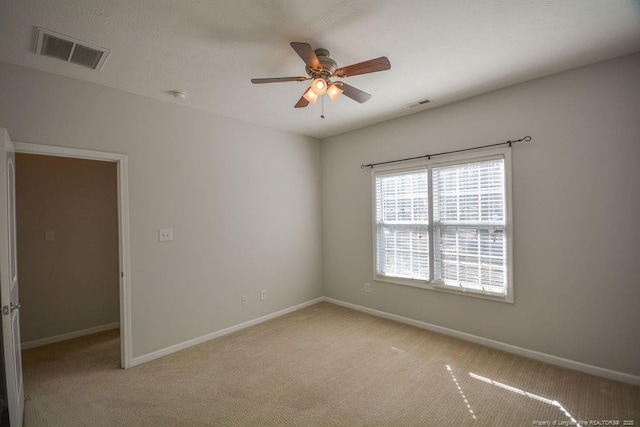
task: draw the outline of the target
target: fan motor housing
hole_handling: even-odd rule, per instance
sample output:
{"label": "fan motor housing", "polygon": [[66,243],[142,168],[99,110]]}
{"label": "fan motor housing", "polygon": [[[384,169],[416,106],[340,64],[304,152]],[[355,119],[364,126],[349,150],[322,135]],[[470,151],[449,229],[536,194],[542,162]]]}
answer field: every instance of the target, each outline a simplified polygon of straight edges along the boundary
{"label": "fan motor housing", "polygon": [[330,56],[329,50],[323,48],[319,48],[314,51],[316,55],[320,64],[320,67],[315,69],[308,66],[305,67],[306,71],[309,76],[315,78],[322,77],[327,79],[334,73],[337,68],[337,64]]}

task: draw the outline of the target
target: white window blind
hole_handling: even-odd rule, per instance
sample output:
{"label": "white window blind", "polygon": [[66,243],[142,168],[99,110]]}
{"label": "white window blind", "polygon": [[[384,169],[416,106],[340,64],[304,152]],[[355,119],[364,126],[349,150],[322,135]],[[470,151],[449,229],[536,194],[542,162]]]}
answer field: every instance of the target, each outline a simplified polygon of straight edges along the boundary
{"label": "white window blind", "polygon": [[512,301],[509,265],[508,191],[506,154],[496,154],[479,158],[467,156],[458,161],[440,162],[429,160],[412,169],[390,168],[374,171],[374,194],[375,274],[380,280],[428,288],[467,292]]}
{"label": "white window blind", "polygon": [[427,174],[426,169],[395,173],[377,175],[375,180],[376,198],[377,272],[382,275],[422,280],[429,280],[429,258],[428,197]]}
{"label": "white window blind", "polygon": [[433,168],[434,240],[434,279],[448,286],[485,291],[489,293],[504,294],[506,290],[505,199],[505,188],[504,159],[491,160]]}

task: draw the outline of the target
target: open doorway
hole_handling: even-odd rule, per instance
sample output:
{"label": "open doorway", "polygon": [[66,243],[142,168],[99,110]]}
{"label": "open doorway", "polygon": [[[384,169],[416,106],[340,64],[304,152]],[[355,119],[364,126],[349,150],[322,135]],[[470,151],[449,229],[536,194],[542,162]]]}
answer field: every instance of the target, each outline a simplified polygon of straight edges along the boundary
{"label": "open doorway", "polygon": [[[128,263],[128,212],[126,162],[125,155],[22,143],[15,143],[18,168],[23,164],[23,182],[18,182],[18,198],[26,202],[18,216],[18,228],[27,224],[21,224],[20,217],[25,214],[24,223],[28,222],[33,229],[23,228],[23,236],[32,241],[31,247],[19,248],[19,263],[25,266],[39,258],[42,265],[21,271],[23,287],[22,292],[24,304],[22,326],[24,347],[29,348],[112,329],[119,328],[120,354],[120,367],[125,368],[131,367],[129,270]],[[35,189],[32,194],[21,198],[20,191],[28,191],[29,185]],[[28,281],[39,284],[30,289]],[[26,309],[29,304],[33,309],[30,314]],[[58,180],[54,186],[46,181]],[[34,260],[20,260],[32,256]]]}
{"label": "open doorway", "polygon": [[19,276],[21,280],[20,297],[22,304],[20,323],[21,346],[23,350],[96,333],[119,328],[119,274],[118,247],[117,172],[116,163],[73,158],[21,153],[16,153],[16,198]]}

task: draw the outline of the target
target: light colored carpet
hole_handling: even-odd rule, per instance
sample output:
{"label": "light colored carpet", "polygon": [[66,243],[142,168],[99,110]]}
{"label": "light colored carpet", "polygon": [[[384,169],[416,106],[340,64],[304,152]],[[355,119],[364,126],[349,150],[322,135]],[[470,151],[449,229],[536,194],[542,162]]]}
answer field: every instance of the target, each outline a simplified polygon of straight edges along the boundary
{"label": "light colored carpet", "polygon": [[25,426],[195,426],[200,425],[245,426],[433,426],[453,425],[532,426],[537,421],[555,421],[560,425],[570,425],[571,420],[634,420],[636,426],[640,425],[640,388],[595,377],[545,364],[326,303],[321,303],[125,371],[119,368],[119,339],[117,330],[23,351],[26,396]]}

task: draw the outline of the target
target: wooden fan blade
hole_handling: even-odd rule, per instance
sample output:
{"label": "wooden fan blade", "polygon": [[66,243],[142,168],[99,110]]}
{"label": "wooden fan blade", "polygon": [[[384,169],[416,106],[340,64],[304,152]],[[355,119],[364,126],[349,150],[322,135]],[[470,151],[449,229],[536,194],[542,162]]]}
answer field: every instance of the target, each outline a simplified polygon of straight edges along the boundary
{"label": "wooden fan blade", "polygon": [[342,90],[344,95],[360,103],[364,103],[370,99],[372,95],[358,89],[343,82],[337,82]]}
{"label": "wooden fan blade", "polygon": [[303,108],[308,106],[309,102],[303,95],[295,105],[295,108]]}
{"label": "wooden fan blade", "polygon": [[251,82],[254,84],[273,83],[279,82],[300,81],[310,80],[310,77],[304,77],[298,76],[300,77],[286,77],[264,78],[259,78],[251,79]]}
{"label": "wooden fan blade", "polygon": [[320,63],[314,51],[311,46],[307,43],[295,42],[290,43],[291,46],[301,58],[305,63],[308,66],[313,69],[317,69],[320,68]]}
{"label": "wooden fan blade", "polygon": [[352,76],[381,71],[388,70],[390,69],[390,62],[386,56],[381,57],[362,62],[337,69],[334,73],[335,76],[343,78]]}

